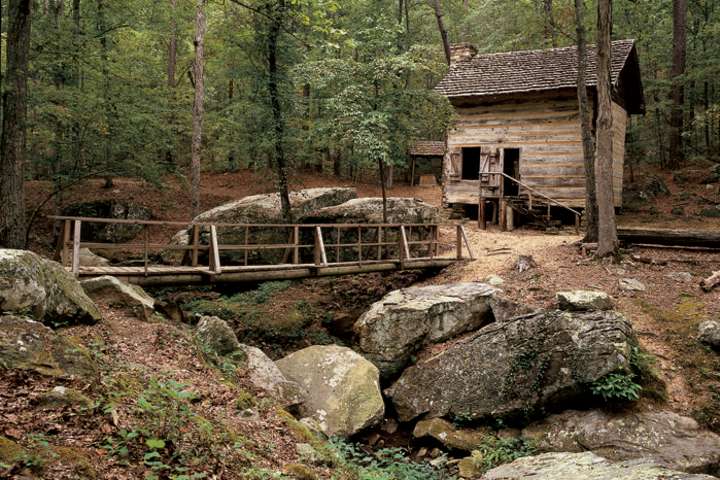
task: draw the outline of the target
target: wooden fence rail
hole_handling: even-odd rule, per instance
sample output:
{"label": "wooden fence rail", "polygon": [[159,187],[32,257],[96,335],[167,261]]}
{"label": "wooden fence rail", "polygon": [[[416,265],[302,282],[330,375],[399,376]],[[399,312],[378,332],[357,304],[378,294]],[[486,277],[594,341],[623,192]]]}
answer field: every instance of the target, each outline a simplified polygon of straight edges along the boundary
{"label": "wooden fence rail", "polygon": [[[117,219],[59,216],[50,216],[51,220],[63,221],[63,231],[58,243],[58,253],[63,264],[76,276],[119,275],[139,277],[199,274],[216,277],[237,275],[247,272],[273,271],[274,277],[282,277],[282,268],[295,271],[301,268],[342,272],[387,270],[392,263],[398,269],[443,266],[455,261],[475,258],[464,227],[455,225],[455,242],[440,242],[439,224],[279,224],[187,223],[170,221]],[[142,267],[86,267],[80,265],[80,248],[107,250],[142,251]],[[135,239],[127,243],[87,241],[82,240],[83,226],[90,223],[104,224],[135,225],[143,227]],[[153,227],[186,227],[190,244],[184,245],[152,243],[149,230]],[[151,253],[158,250],[166,252],[183,251],[188,265],[171,265],[151,264]],[[222,243],[223,235],[228,235],[240,243]],[[287,240],[269,244],[267,236]],[[253,235],[262,236],[263,241],[253,242]],[[201,265],[201,259],[207,254],[207,265]],[[230,255],[233,251],[239,253],[239,257]],[[297,278],[297,271],[288,275]],[[454,249],[455,256],[448,255]],[[251,260],[260,262],[251,265]]]}

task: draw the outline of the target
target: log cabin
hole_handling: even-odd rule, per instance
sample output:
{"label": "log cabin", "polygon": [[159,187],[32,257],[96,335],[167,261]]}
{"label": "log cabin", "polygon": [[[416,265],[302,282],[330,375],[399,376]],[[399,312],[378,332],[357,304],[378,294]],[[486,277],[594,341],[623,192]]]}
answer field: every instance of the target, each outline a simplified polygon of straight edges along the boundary
{"label": "log cabin", "polygon": [[[529,216],[540,207],[547,211],[546,219],[550,221],[550,212],[570,208],[579,212],[585,206],[585,181],[581,127],[577,94],[578,57],[576,47],[488,54],[481,54],[470,44],[453,45],[450,69],[435,90],[447,97],[454,107],[456,118],[447,133],[447,142],[443,165],[443,202],[449,206],[463,209],[466,215],[478,214],[484,223],[485,206],[493,206],[493,217],[502,224],[514,212]],[[644,113],[644,98],[635,40],[619,40],[612,43],[613,175],[615,206],[621,207],[626,129],[630,115]],[[587,83],[594,128],[597,114],[596,75],[597,61],[595,47],[589,47],[587,58]]]}

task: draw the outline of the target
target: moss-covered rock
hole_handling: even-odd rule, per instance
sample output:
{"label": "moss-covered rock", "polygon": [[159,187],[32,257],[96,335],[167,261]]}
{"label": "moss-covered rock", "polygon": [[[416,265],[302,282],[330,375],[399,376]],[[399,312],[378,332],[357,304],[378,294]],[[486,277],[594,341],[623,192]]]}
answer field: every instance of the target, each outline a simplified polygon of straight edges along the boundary
{"label": "moss-covered rock", "polygon": [[298,383],[307,393],[300,409],[302,414],[317,420],[326,435],[350,436],[380,421],[384,414],[384,405],[379,386],[379,371],[373,364],[348,348],[335,346],[312,346],[294,353],[276,362],[283,374],[290,380]]}
{"label": "moss-covered rock", "polygon": [[46,259],[32,252],[22,250],[0,249],[0,312],[31,315],[35,319],[53,327],[82,323],[93,324],[101,319],[101,313],[93,302],[85,293],[77,280],[58,263]]}
{"label": "moss-covered rock", "polygon": [[204,351],[221,356],[230,354],[240,349],[240,344],[232,328],[223,320],[214,316],[206,316],[201,318],[197,326],[196,337]]}
{"label": "moss-covered rock", "polygon": [[85,348],[58,334],[42,324],[27,317],[6,315],[0,317],[0,370],[9,369],[32,370],[44,375],[55,376],[71,375],[88,376],[95,373],[96,367],[89,353]]}
{"label": "moss-covered rock", "polygon": [[610,373],[629,370],[632,349],[636,342],[632,326],[625,317],[614,311],[582,312],[550,311],[489,324],[464,341],[449,344],[441,351],[405,370],[398,380],[385,393],[392,399],[401,421],[408,421],[421,415],[450,417],[477,420],[501,417],[524,421],[547,408],[584,400],[592,395],[589,386]]}
{"label": "moss-covered rock", "polygon": [[11,465],[17,462],[26,454],[26,450],[20,445],[6,437],[0,436],[0,463],[7,465]]}

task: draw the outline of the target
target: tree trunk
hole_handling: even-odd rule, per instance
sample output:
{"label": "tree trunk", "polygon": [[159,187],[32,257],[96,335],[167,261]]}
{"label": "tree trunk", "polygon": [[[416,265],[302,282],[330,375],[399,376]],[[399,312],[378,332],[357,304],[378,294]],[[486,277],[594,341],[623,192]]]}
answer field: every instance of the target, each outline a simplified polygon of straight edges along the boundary
{"label": "tree trunk", "polygon": [[[235,150],[232,145],[228,154],[228,168],[230,172],[236,172],[239,167],[237,161]],[[235,84],[232,78],[228,82],[228,103],[231,107],[234,96]]]}
{"label": "tree trunk", "polygon": [[553,6],[553,0],[543,0],[543,5],[545,21],[545,32],[544,32],[546,41],[549,41],[551,46],[555,49],[558,45],[557,40],[557,32],[555,24]]}
{"label": "tree trunk", "polygon": [[204,43],[206,30],[205,7],[205,0],[197,0],[195,35],[194,42],[195,58],[193,63],[194,91],[194,97],[192,117],[191,167],[191,214],[193,218],[200,213],[200,185],[203,123],[204,113]]}
{"label": "tree trunk", "polygon": [[614,206],[613,177],[612,169],[613,149],[611,81],[611,39],[612,17],[612,0],[598,0],[597,35],[597,75],[598,109],[595,168],[597,203],[598,201],[598,256],[607,256],[615,253],[618,246]]}
{"label": "tree trunk", "polygon": [[446,59],[448,66],[451,62],[451,56],[450,45],[447,31],[444,25],[442,9],[441,10],[440,0],[431,0],[438,27],[441,37],[444,51]]}
{"label": "tree trunk", "polygon": [[[105,18],[105,0],[97,0],[97,31],[100,36],[101,52],[101,66],[103,81],[104,115],[106,124],[106,130],[103,135],[103,165],[106,170],[110,170],[111,156],[111,134],[113,130],[112,125],[112,111],[110,92],[110,86],[109,59],[106,27]],[[113,188],[113,176],[108,172],[105,176],[105,181],[104,188]]]}
{"label": "tree trunk", "polygon": [[672,103],[670,121],[670,156],[668,164],[669,168],[677,168],[684,160],[682,136],[683,132],[684,98],[684,77],[686,64],[687,14],[687,0],[673,0],[673,53],[671,73],[672,88],[671,95]]}
{"label": "tree trunk", "polygon": [[381,190],[383,210],[383,223],[387,223],[387,195],[386,191],[385,170],[385,166],[383,160],[380,158],[378,158],[378,168],[380,179]]}
{"label": "tree trunk", "polygon": [[594,168],[594,143],[591,108],[589,103],[586,74],[587,64],[587,54],[586,33],[584,23],[584,0],[575,0],[575,6],[578,62],[577,91],[582,134],[586,195],[586,206],[584,212],[587,227],[584,242],[597,242],[598,233],[597,218],[597,205]]}
{"label": "tree trunk", "polygon": [[26,153],[26,115],[28,60],[30,41],[32,0],[10,0],[8,5],[7,56],[5,88],[2,92],[3,118],[2,131],[0,138],[0,200],[3,213],[0,217],[0,246],[10,248],[25,248],[24,164]]}
{"label": "tree trunk", "polygon": [[278,52],[278,43],[282,26],[282,22],[286,7],[285,0],[278,0],[275,10],[271,15],[271,19],[267,42],[268,74],[268,87],[274,127],[274,152],[279,194],[283,216],[287,222],[292,222],[292,215],[290,202],[287,169],[284,151],[284,120],[281,106],[279,88],[279,76],[277,56]]}
{"label": "tree trunk", "polygon": [[[171,9],[170,13],[171,17],[170,24],[170,36],[167,49],[168,56],[167,63],[167,84],[170,91],[170,112],[169,121],[172,129],[173,137],[173,146],[175,143],[177,133],[175,128],[176,118],[175,114],[176,102],[176,93],[175,88],[177,84],[176,74],[177,66],[177,42],[178,38],[177,31],[177,22],[176,18],[177,12],[177,0],[170,0],[170,5]],[[170,148],[165,153],[165,162],[169,165],[175,165],[176,161],[175,148]]]}

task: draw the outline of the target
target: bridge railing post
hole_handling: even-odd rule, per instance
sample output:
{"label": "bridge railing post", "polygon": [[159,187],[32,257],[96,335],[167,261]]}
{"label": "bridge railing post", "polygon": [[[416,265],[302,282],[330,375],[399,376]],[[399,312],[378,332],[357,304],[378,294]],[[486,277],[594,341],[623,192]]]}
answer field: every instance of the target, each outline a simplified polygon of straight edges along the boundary
{"label": "bridge railing post", "polygon": [[456,257],[459,261],[463,258],[462,243],[462,225],[458,224],[456,227]]}
{"label": "bridge railing post", "polygon": [[199,236],[199,225],[193,223],[192,230],[192,243],[191,264],[194,268],[198,266],[198,258]]}
{"label": "bridge railing post", "polygon": [[217,227],[214,225],[210,225],[210,239],[209,262],[209,267],[212,272],[216,274],[222,273],[221,263],[220,262],[219,247],[217,235]]}
{"label": "bridge railing post", "polygon": [[76,219],[74,223],[73,242],[73,248],[72,261],[71,266],[72,272],[75,276],[79,276],[80,258],[81,227],[82,221]]}
{"label": "bridge railing post", "polygon": [[317,266],[326,266],[328,262],[327,263],[327,259],[324,242],[322,235],[322,231],[320,226],[315,226],[315,231],[314,259]]}

